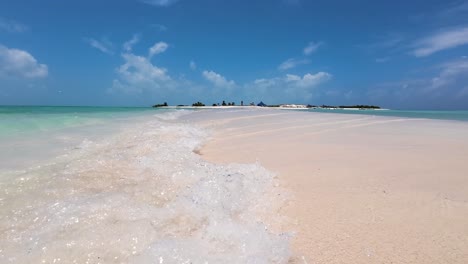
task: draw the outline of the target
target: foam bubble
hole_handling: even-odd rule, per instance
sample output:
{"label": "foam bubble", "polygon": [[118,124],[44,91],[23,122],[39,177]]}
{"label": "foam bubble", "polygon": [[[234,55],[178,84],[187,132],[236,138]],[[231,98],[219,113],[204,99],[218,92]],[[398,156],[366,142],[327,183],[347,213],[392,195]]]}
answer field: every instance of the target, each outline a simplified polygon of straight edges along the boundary
{"label": "foam bubble", "polygon": [[193,152],[207,137],[207,132],[190,124],[173,121],[187,112],[167,113],[129,128],[118,134],[104,140],[94,141],[86,140],[70,152],[58,158],[51,164],[16,173],[13,177],[1,177],[0,188],[0,262],[23,263],[197,263],[285,263],[289,260],[289,235],[272,233],[256,214],[261,209],[271,208],[271,204],[261,201],[273,186],[273,175],[257,164],[244,165],[234,164],[223,166],[206,162]]}

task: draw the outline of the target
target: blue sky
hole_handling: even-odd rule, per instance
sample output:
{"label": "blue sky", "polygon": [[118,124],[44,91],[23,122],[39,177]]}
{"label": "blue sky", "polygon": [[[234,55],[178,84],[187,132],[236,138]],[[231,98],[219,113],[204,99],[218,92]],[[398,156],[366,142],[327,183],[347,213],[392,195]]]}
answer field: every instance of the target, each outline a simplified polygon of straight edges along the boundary
{"label": "blue sky", "polygon": [[211,0],[131,0],[73,1],[45,0],[41,1],[7,0],[0,2],[0,104],[15,105],[100,105],[145,106],[166,101],[171,104],[188,104],[199,100],[209,104],[223,100],[240,102],[297,103],[347,105],[354,104],[374,104],[397,109],[468,109],[468,1],[386,1],[364,0],[360,1],[250,0],[227,1]]}

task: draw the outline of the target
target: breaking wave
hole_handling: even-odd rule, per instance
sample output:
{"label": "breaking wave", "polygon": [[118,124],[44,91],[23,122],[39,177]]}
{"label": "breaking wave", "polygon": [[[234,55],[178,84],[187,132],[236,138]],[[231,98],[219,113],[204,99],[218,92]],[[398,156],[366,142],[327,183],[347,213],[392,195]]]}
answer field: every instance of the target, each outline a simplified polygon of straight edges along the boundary
{"label": "breaking wave", "polygon": [[178,118],[191,112],[181,111],[160,114],[100,141],[85,140],[74,149],[45,165],[20,172],[3,172],[0,181],[0,263],[221,263],[288,263],[289,255],[289,234],[276,234],[268,229],[257,213],[274,209],[269,194],[275,189],[272,174],[257,164],[244,165],[238,164],[218,165],[207,162],[194,152],[207,138],[207,131],[188,123],[177,122]]}

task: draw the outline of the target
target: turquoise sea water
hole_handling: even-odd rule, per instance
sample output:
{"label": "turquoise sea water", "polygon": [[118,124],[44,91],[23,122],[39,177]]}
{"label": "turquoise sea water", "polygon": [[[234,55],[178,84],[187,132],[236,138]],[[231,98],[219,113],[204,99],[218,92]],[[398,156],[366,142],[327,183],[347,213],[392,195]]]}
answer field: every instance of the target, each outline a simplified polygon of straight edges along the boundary
{"label": "turquoise sea water", "polygon": [[[37,133],[44,133],[56,131],[63,129],[96,125],[102,125],[108,122],[113,122],[134,117],[139,117],[172,110],[158,108],[158,109],[147,107],[67,107],[45,106],[0,106],[0,138],[15,136],[25,136]],[[420,118],[450,120],[468,121],[468,111],[420,111],[398,110],[339,110],[317,109],[310,109],[311,112],[348,114],[355,114],[381,116],[390,116],[410,118]]]}
{"label": "turquoise sea water", "polygon": [[131,127],[143,120],[149,119],[157,113],[163,113],[169,111],[164,109],[142,108],[107,107],[62,107],[40,106],[0,106],[0,148],[4,151],[0,152],[0,168],[9,169],[17,169],[39,164],[48,159],[65,153],[83,142],[101,140],[116,133],[127,127]]}
{"label": "turquoise sea water", "polygon": [[127,107],[73,107],[39,106],[0,106],[0,137],[17,136],[33,134],[35,133],[55,131],[62,129],[92,125],[99,125],[111,121],[115,121],[121,118],[126,118],[134,116],[139,116],[147,114],[152,114],[156,112],[167,111],[162,109]]}
{"label": "turquoise sea water", "polygon": [[388,116],[410,118],[419,118],[432,119],[447,120],[468,121],[468,111],[448,111],[416,110],[359,110],[325,109],[311,109],[307,111],[325,113],[350,114],[372,115],[377,116]]}
{"label": "turquoise sea water", "polygon": [[[277,196],[280,190],[273,175],[258,164],[211,164],[194,152],[209,138],[209,131],[184,119],[185,114],[190,116],[191,111],[176,111],[172,109],[91,107],[0,107],[0,199],[0,225],[5,235],[0,236],[0,263],[35,263],[38,259],[50,264],[59,258],[66,262],[95,263],[97,259],[105,263],[146,263],[162,262],[179,263],[188,260],[194,263],[217,262],[221,259],[227,259],[234,263],[286,263],[290,256],[289,245],[290,237],[288,233],[274,233],[256,217],[259,208],[265,212],[276,212],[283,204],[285,195]],[[459,120],[468,120],[466,112],[362,111],[314,110],[318,112],[382,115]],[[245,111],[238,108],[215,111],[221,116],[227,111]]]}
{"label": "turquoise sea water", "polygon": [[228,260],[232,263],[286,263],[289,258],[289,234],[273,232],[257,218],[257,212],[275,212],[283,202],[283,196],[271,195],[278,193],[276,180],[272,174],[258,164],[215,164],[206,161],[194,151],[208,139],[209,131],[190,122],[191,111],[184,110],[141,108],[47,107],[1,107],[0,122],[4,135],[0,140],[0,252],[0,263],[51,263],[55,262],[70,263],[218,263],[222,260]]}

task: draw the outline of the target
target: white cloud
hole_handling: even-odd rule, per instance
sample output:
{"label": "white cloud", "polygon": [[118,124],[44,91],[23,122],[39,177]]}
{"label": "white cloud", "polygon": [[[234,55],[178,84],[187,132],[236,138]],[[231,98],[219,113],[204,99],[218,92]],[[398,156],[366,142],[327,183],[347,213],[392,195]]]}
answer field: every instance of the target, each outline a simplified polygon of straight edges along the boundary
{"label": "white cloud", "polygon": [[272,87],[276,85],[277,85],[280,80],[279,78],[272,78],[270,79],[264,78],[260,79],[256,79],[253,83],[256,87],[263,88],[267,88]]}
{"label": "white cloud", "polygon": [[179,0],[141,0],[141,2],[151,5],[156,6],[160,6],[162,7],[171,5],[177,2]]}
{"label": "white cloud", "polygon": [[30,78],[45,78],[48,74],[48,69],[47,65],[43,64],[39,64],[35,58],[31,54],[26,51],[6,47],[0,44],[0,76],[8,77],[15,76],[13,77]]}
{"label": "white cloud", "polygon": [[106,39],[104,39],[100,41],[97,40],[92,38],[85,38],[84,40],[92,47],[97,49],[104,53],[108,54],[113,55],[112,46],[113,46],[111,42]]}
{"label": "white cloud", "polygon": [[126,62],[117,69],[118,78],[113,81],[113,87],[109,90],[112,92],[118,91],[128,93],[141,93],[145,91],[161,91],[175,87],[171,77],[167,74],[167,70],[156,66],[151,63],[148,58],[128,53],[123,53],[122,58]]}
{"label": "white cloud", "polygon": [[309,88],[314,87],[318,85],[331,79],[332,75],[326,72],[319,72],[315,74],[308,73],[301,77],[297,75],[293,75],[289,74],[286,75],[286,82],[288,83],[292,83],[298,86],[298,87]]}
{"label": "white cloud", "polygon": [[304,49],[303,51],[305,55],[310,55],[318,50],[319,47],[323,45],[323,42],[310,42]]}
{"label": "white cloud", "polygon": [[13,33],[19,33],[24,32],[28,30],[28,27],[25,25],[18,22],[12,20],[8,20],[1,18],[0,19],[0,30],[2,30]]}
{"label": "white cloud", "polygon": [[197,67],[196,63],[192,60],[191,62],[190,60],[189,66],[191,70],[196,70],[197,68]]}
{"label": "white cloud", "polygon": [[305,103],[320,91],[317,90],[319,85],[332,79],[332,75],[330,73],[322,72],[316,73],[308,73],[302,76],[287,74],[281,77],[265,78],[258,79],[244,86],[245,93],[248,97],[258,101],[261,100],[270,103]]}
{"label": "white cloud", "polygon": [[439,107],[449,109],[466,108],[467,96],[466,89],[468,81],[468,59],[462,58],[441,64],[436,67],[438,71],[430,77],[415,79],[410,79],[378,84],[369,89],[367,95],[373,101],[396,105],[400,107],[425,108],[430,107]]}
{"label": "white cloud", "polygon": [[[224,98],[251,98],[254,100],[260,96],[285,100],[285,102],[292,102],[288,99],[303,101],[310,97],[315,87],[331,79],[331,74],[323,72],[313,74],[309,73],[301,76],[291,74],[280,77],[260,79],[241,85],[212,70],[207,70],[201,71],[202,77],[212,85],[208,85],[201,83],[195,83],[185,79],[185,77],[173,78],[169,75],[166,69],[153,64],[151,61],[152,56],[166,51],[169,46],[164,42],[156,42],[149,50],[149,56],[142,56],[136,55],[131,52],[131,45],[124,45],[124,50],[130,50],[121,54],[124,62],[116,71],[118,76],[113,80],[112,86],[108,91],[112,93],[121,93],[147,96],[151,95],[160,98],[166,96],[177,94],[181,96],[191,95],[197,98],[201,96],[215,102]],[[193,59],[189,64],[190,69],[195,70],[199,67]]]}
{"label": "white cloud", "polygon": [[440,66],[441,70],[439,74],[431,80],[430,85],[425,90],[434,90],[448,87],[452,85],[457,82],[460,78],[458,77],[468,76],[468,59],[461,59],[443,64]]}
{"label": "white cloud", "polygon": [[464,45],[468,44],[468,27],[460,27],[439,32],[434,34],[430,36],[417,41],[413,44],[414,50],[413,48],[412,54],[417,57],[424,57],[443,50],[454,48]]}
{"label": "white cloud", "polygon": [[169,46],[167,43],[163,42],[157,42],[159,43],[155,43],[149,50],[149,56],[150,58],[154,56],[155,55],[165,52]]}
{"label": "white cloud", "polygon": [[332,79],[332,74],[325,72],[319,72],[314,74],[308,73],[302,76],[290,74],[286,74],[284,77],[264,78],[255,80],[253,83],[255,86],[263,88],[275,87],[276,86],[284,88],[306,88],[306,89],[315,87],[322,83],[326,82]]}
{"label": "white cloud", "polygon": [[279,65],[278,68],[279,70],[283,71],[297,67],[299,65],[308,64],[309,62],[310,61],[303,59],[305,60],[299,60],[292,58],[290,58]]}
{"label": "white cloud", "polygon": [[203,75],[204,78],[214,84],[215,86],[220,87],[231,88],[235,86],[235,82],[231,80],[230,81],[228,80],[223,76],[213,71],[203,71],[202,75]]}
{"label": "white cloud", "polygon": [[124,43],[123,46],[123,48],[125,52],[129,52],[132,51],[133,46],[139,42],[140,40],[140,35],[138,34],[134,34],[132,38]]}

